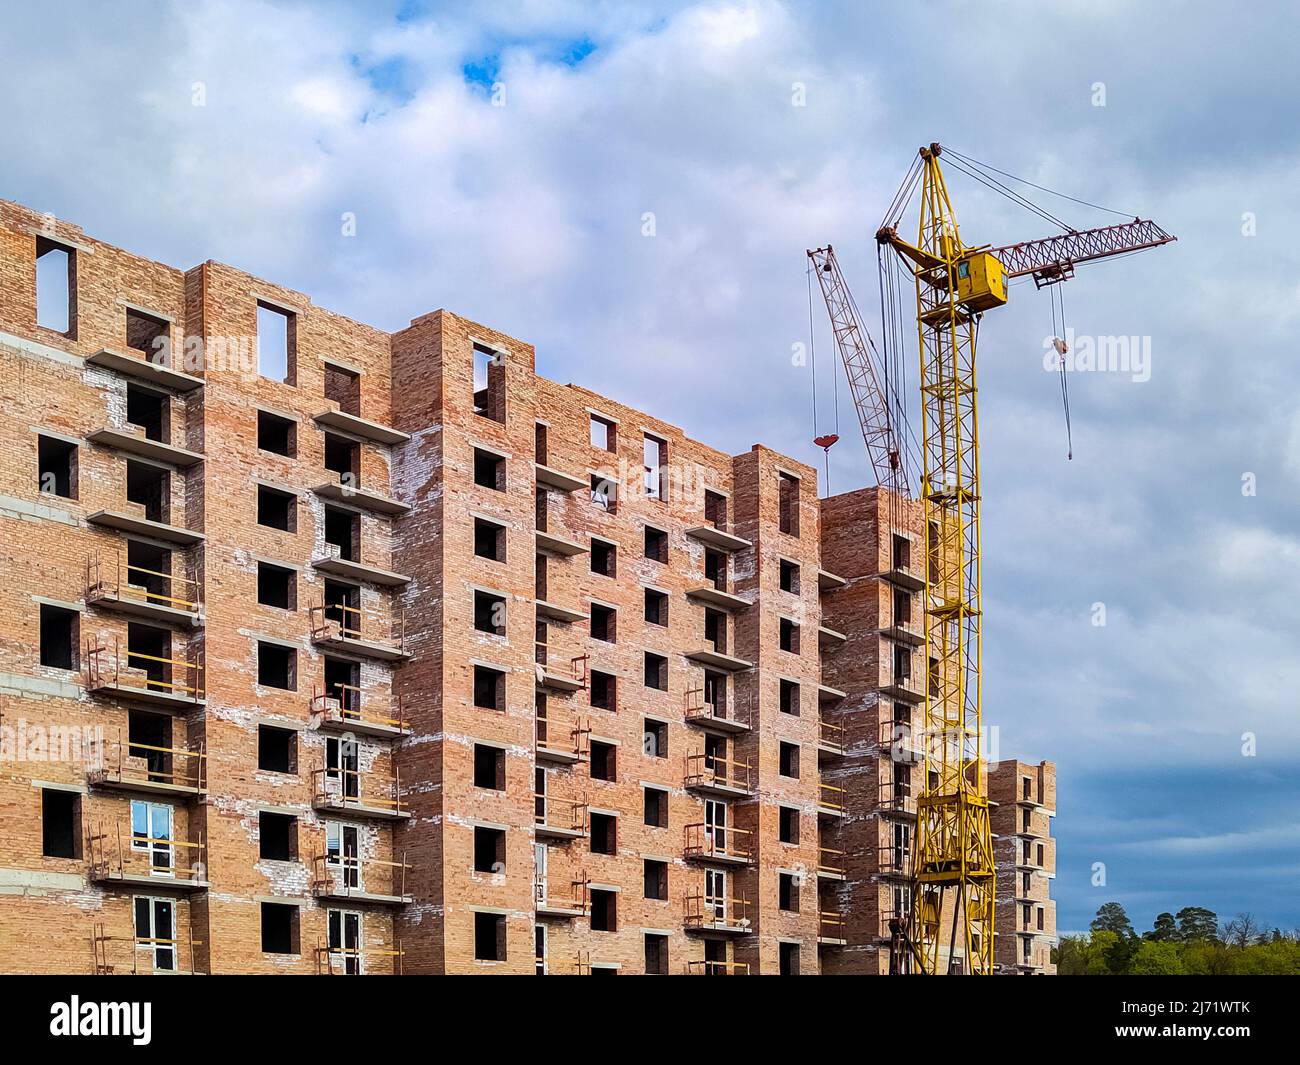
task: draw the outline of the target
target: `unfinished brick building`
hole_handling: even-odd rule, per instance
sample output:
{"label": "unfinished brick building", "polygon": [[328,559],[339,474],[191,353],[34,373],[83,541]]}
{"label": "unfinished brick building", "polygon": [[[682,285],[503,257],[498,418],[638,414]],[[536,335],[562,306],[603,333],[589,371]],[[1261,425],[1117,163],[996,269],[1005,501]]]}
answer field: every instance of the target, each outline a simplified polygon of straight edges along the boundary
{"label": "unfinished brick building", "polygon": [[996,803],[992,815],[997,876],[995,964],[1004,972],[1028,975],[1051,975],[1057,972],[1050,953],[1057,940],[1056,905],[1050,896],[1051,880],[1056,876],[1056,845],[1051,836],[1051,819],[1056,813],[1056,765],[1045,761],[1035,765],[1006,760],[991,767],[988,780],[990,801]]}
{"label": "unfinished brick building", "polygon": [[[875,488],[819,501],[814,469],[760,446],[733,458],[684,436],[676,427],[582,389],[537,377],[532,346],[440,310],[391,335],[315,307],[308,297],[211,261],[183,273],[93,240],[69,224],[0,202],[0,733],[0,969],[6,972],[417,973],[824,973],[885,971],[888,914],[905,907],[913,787],[905,752],[922,697],[919,517]],[[1043,876],[1032,897],[1051,916]]]}

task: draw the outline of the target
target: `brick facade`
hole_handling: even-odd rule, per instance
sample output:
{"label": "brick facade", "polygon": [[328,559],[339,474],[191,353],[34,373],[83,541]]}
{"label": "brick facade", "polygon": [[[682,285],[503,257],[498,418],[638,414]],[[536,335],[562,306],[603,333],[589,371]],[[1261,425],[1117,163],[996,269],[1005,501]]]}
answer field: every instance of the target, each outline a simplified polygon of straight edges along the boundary
{"label": "brick facade", "polygon": [[[924,670],[917,574],[924,570],[916,508],[871,489],[819,501],[815,470],[761,446],[732,457],[647,414],[536,375],[532,346],[441,310],[391,335],[315,307],[309,297],[210,261],[184,273],[128,254],[13,204],[0,203],[0,719],[8,751],[0,773],[0,967],[4,972],[181,971],[253,973],[885,972],[888,951],[879,929],[905,893],[912,785],[890,753],[905,748]],[[38,325],[37,263],[66,253],[73,312],[58,326]],[[72,734],[103,739],[93,757],[50,756],[39,743]],[[145,360],[162,336],[171,357],[165,366]],[[287,365],[272,365],[280,329]]]}

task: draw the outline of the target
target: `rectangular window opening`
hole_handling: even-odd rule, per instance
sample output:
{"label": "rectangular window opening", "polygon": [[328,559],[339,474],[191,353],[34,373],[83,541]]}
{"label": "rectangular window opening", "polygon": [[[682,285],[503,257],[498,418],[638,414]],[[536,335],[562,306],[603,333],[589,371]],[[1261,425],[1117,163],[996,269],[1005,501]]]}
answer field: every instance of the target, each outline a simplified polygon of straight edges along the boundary
{"label": "rectangular window opening", "polygon": [[42,855],[50,857],[75,859],[79,857],[80,837],[80,793],[58,789],[42,788],[41,792],[42,814]]}
{"label": "rectangular window opening", "polygon": [[48,436],[38,435],[38,489],[41,493],[71,499],[78,498],[78,448],[76,444]]}
{"label": "rectangular window opening", "polygon": [[325,399],[337,402],[340,412],[357,417],[361,416],[361,378],[358,372],[342,366],[326,362],[323,366]]}
{"label": "rectangular window opening", "polygon": [[69,670],[78,669],[78,655],[80,615],[78,611],[41,603],[39,609],[40,634],[39,645],[39,658],[41,666]]}
{"label": "rectangular window opening", "polygon": [[258,372],[263,377],[291,385],[295,384],[297,316],[259,301],[256,313]]}
{"label": "rectangular window opening", "polygon": [[505,369],[503,353],[475,343],[473,350],[473,402],[475,414],[501,423],[505,422]]}
{"label": "rectangular window opening", "polygon": [[35,252],[37,325],[72,338],[76,339],[77,311],[76,289],[77,285],[77,254],[75,249],[43,237],[37,237]]}

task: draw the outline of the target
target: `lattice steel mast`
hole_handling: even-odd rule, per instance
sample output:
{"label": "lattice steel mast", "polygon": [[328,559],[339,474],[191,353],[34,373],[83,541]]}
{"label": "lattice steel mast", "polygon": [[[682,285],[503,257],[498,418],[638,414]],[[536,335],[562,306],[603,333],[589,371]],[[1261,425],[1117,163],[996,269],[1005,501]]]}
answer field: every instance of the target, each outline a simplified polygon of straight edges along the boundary
{"label": "lattice steel mast", "polygon": [[965,971],[976,974],[993,973],[995,871],[988,801],[982,760],[980,475],[978,445],[976,354],[979,321],[985,310],[1005,304],[1009,277],[1029,275],[1040,288],[1071,278],[1076,264],[1157,246],[1175,239],[1153,223],[1141,220],[997,248],[963,245],[939,160],[938,143],[920,149],[920,226],[916,245],[901,239],[888,217],[876,240],[894,249],[915,278],[922,401],[922,499],[926,540],[925,649],[927,664],[922,791],[918,799],[909,939],[920,972],[938,973],[945,951],[950,972],[959,953],[967,960]]}

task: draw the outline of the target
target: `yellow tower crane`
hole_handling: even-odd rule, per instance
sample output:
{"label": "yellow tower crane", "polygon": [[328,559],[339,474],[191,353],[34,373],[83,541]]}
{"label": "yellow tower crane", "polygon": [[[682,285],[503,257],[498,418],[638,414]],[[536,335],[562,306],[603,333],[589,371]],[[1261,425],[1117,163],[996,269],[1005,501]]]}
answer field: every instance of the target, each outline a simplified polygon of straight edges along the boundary
{"label": "yellow tower crane", "polygon": [[[1039,288],[1070,279],[1076,264],[1157,246],[1176,239],[1143,219],[1093,230],[1071,230],[1053,237],[998,248],[963,245],[940,163],[941,147],[936,143],[922,148],[894,204],[900,213],[920,180],[920,226],[916,244],[901,239],[889,215],[877,234],[878,243],[895,251],[915,281],[921,393],[921,494],[926,538],[924,763],[913,858],[911,916],[901,931],[919,972],[993,973],[995,868],[982,746],[981,687],[980,481],[976,356],[979,323],[985,311],[1006,304],[1010,279],[1031,275]],[[954,152],[964,173],[988,177],[985,166]]]}

